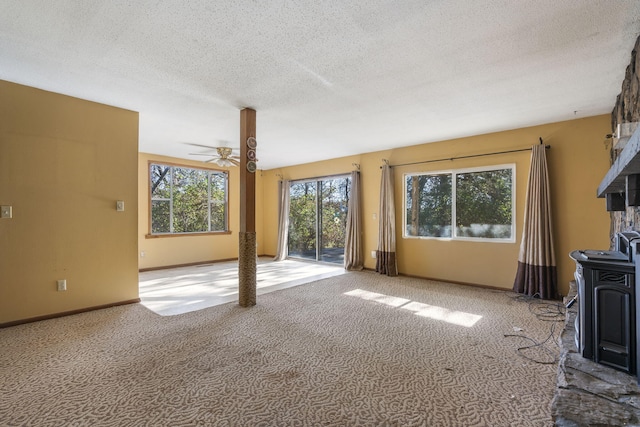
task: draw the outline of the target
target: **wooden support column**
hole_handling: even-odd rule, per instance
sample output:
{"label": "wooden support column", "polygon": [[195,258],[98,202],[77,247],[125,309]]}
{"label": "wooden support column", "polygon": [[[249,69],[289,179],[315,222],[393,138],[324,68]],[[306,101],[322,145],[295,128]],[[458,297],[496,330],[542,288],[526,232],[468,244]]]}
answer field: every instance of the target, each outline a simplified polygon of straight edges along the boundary
{"label": "wooden support column", "polygon": [[256,138],[256,110],[246,108],[240,111],[240,163],[239,167],[240,181],[240,221],[239,244],[239,305],[243,307],[250,307],[256,305],[256,258],[255,207],[255,171],[248,170],[247,165],[250,161],[248,154],[249,148],[246,141],[251,137]]}

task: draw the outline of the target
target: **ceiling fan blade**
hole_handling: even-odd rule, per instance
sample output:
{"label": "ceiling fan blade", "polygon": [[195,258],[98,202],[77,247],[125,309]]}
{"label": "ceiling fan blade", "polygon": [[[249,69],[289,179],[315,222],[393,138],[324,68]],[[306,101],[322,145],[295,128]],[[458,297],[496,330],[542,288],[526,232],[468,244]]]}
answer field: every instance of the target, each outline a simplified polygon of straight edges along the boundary
{"label": "ceiling fan blade", "polygon": [[228,160],[237,166],[239,166],[240,162],[239,161],[232,158],[227,158],[227,160]]}
{"label": "ceiling fan blade", "polygon": [[202,156],[206,156],[210,157],[212,156],[216,157],[220,157],[214,154],[208,153],[188,153],[189,155]]}
{"label": "ceiling fan blade", "polygon": [[206,148],[214,150],[215,150],[219,147],[205,145],[201,144],[194,143],[184,142],[184,144],[193,146]]}

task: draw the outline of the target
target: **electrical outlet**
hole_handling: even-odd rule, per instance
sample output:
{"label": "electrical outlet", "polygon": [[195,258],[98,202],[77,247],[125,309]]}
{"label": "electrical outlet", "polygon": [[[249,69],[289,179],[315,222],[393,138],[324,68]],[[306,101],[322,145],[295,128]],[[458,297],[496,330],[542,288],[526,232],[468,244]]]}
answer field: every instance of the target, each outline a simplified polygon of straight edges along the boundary
{"label": "electrical outlet", "polygon": [[375,259],[376,257],[376,252],[377,251],[373,250],[371,252],[371,257]]}
{"label": "electrical outlet", "polygon": [[141,251],[140,253],[140,257],[143,258],[144,258],[146,254],[145,251]]}
{"label": "electrical outlet", "polygon": [[65,291],[67,290],[67,286],[66,279],[61,279],[63,280],[57,280],[57,290],[60,291]]}
{"label": "electrical outlet", "polygon": [[119,201],[116,201],[116,210],[119,212],[121,212],[125,210],[124,203],[125,202],[121,200],[117,200]]}
{"label": "electrical outlet", "polygon": [[8,219],[12,218],[12,206],[4,205],[0,207],[0,218],[4,218]]}

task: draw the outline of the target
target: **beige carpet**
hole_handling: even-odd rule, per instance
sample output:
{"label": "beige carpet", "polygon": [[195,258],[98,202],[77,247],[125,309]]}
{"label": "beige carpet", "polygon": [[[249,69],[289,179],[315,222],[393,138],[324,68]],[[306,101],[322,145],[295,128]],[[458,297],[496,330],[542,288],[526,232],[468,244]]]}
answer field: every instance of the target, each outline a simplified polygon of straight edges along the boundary
{"label": "beige carpet", "polygon": [[515,348],[529,343],[524,339],[508,337],[517,328],[530,337],[542,340],[549,334],[549,323],[538,320],[524,304],[506,293],[400,277],[389,278],[369,272],[347,274],[259,296],[257,306],[246,310],[232,303],[174,316],[160,316],[137,304],[29,324],[0,330],[0,424],[6,426],[551,426],[549,406],[555,383],[556,365],[535,363],[518,355]]}

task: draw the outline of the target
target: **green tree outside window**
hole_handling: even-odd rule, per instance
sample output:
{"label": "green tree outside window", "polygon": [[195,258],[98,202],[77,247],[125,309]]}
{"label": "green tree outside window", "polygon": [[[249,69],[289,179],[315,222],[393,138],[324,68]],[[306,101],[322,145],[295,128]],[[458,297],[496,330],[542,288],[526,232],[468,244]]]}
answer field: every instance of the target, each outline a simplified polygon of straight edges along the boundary
{"label": "green tree outside window", "polygon": [[513,186],[514,166],[489,168],[483,170],[461,171],[429,174],[405,174],[405,218],[404,229],[406,237],[432,237],[512,240],[514,231],[513,203]]}
{"label": "green tree outside window", "polygon": [[150,164],[151,205],[151,234],[211,232],[227,230],[227,199],[228,177],[226,172],[158,164]]}

